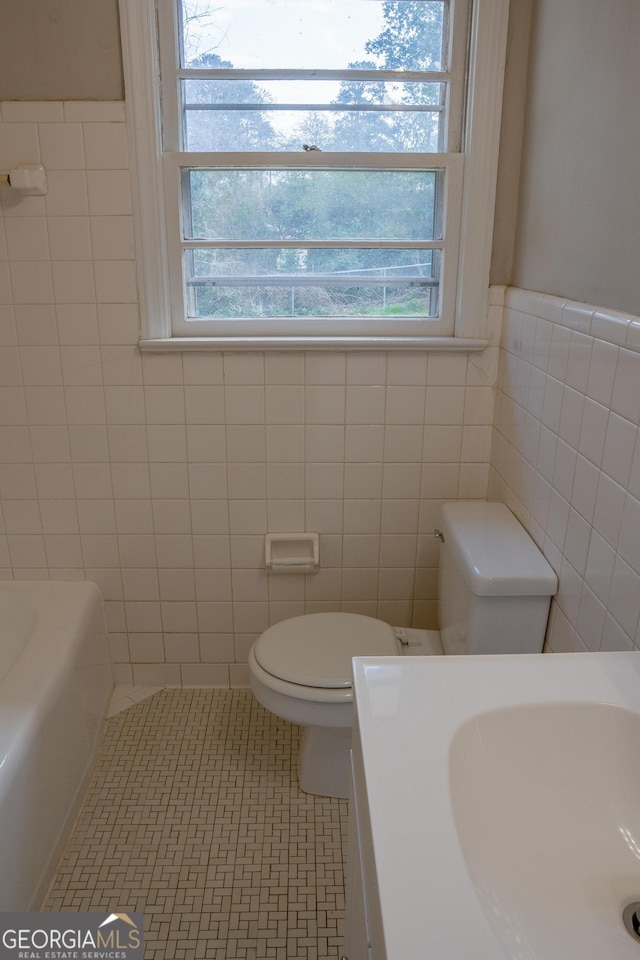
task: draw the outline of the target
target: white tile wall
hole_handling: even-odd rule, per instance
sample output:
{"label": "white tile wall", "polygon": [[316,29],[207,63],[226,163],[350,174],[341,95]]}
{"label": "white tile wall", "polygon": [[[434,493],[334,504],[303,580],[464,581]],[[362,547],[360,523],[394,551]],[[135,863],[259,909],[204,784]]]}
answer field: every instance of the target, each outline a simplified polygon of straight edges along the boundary
{"label": "white tile wall", "polygon": [[640,648],[640,361],[639,318],[516,288],[496,288],[494,298],[505,297],[489,496],[507,502],[534,538],[559,576],[559,593],[552,607],[547,646],[554,652]]}
{"label": "white tile wall", "polygon": [[[0,170],[25,161],[46,163],[50,188],[47,197],[18,200],[8,188],[1,188],[0,272],[0,576],[22,578],[91,578],[100,584],[106,602],[118,683],[244,683],[250,643],[270,622],[309,611],[346,610],[379,616],[398,624],[435,625],[435,543],[431,535],[442,499],[486,496],[498,336],[483,354],[306,353],[141,355],[137,348],[138,319],[125,119],[122,103],[0,104]],[[263,567],[263,533],[309,529],[320,532],[322,570],[315,576],[266,577]],[[492,307],[495,331],[500,311]]]}

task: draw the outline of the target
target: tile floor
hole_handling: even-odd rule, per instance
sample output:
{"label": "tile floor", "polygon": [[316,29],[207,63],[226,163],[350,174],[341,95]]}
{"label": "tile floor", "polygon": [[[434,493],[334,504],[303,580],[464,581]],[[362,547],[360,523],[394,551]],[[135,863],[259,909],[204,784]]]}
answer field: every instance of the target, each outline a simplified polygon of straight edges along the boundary
{"label": "tile floor", "polygon": [[295,771],[300,730],[264,711],[248,690],[165,689],[109,718],[98,766],[83,809],[64,854],[43,909],[51,911],[143,911],[145,916],[145,957],[154,960],[191,960],[196,958],[258,960],[335,960],[341,955],[344,909],[343,857],[346,846],[347,802],[305,795],[298,789]]}

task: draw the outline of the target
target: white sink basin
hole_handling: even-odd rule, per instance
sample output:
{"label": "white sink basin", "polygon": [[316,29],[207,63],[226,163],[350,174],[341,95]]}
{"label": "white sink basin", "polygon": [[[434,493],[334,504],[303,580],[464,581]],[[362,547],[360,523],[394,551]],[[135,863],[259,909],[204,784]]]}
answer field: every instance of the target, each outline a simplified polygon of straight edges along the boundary
{"label": "white sink basin", "polygon": [[624,929],[621,912],[630,901],[640,901],[640,654],[634,653],[572,655],[358,659],[354,662],[355,690],[377,891],[381,935],[373,956],[393,960],[430,956],[449,960],[640,960],[640,946]]}
{"label": "white sink basin", "polygon": [[458,835],[473,884],[488,919],[507,956],[561,960],[575,954],[587,960],[611,957],[640,958],[640,943],[635,943],[620,923],[623,906],[640,898],[640,723],[639,715],[620,707],[596,703],[560,703],[510,707],[486,712],[465,721],[453,736],[450,751],[451,798]]}

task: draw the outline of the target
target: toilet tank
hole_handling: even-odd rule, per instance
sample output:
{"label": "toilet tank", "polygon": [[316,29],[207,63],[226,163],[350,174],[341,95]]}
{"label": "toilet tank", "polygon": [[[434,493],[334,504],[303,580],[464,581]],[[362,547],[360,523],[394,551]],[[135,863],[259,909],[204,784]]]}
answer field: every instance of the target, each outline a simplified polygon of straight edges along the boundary
{"label": "toilet tank", "polygon": [[446,654],[538,653],[542,651],[551,598],[557,591],[557,577],[531,538],[505,504],[486,501],[460,501],[443,504],[440,527],[444,538],[440,553],[438,607],[442,644]]}

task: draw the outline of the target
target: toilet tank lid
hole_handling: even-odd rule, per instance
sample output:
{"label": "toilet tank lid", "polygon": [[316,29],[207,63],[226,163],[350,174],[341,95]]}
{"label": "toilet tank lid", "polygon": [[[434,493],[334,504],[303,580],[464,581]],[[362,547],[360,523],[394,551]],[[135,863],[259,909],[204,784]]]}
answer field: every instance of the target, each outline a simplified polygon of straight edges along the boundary
{"label": "toilet tank lid", "polygon": [[352,658],[358,656],[389,656],[398,652],[392,627],[383,621],[362,615],[346,613],[320,613],[300,616],[282,621],[267,629],[255,642],[254,654],[259,665],[268,673],[280,679],[304,686],[331,688],[352,687]]}
{"label": "toilet tank lid", "polygon": [[472,593],[478,596],[551,596],[556,593],[558,584],[556,575],[530,536],[505,504],[486,501],[458,501],[444,504],[442,510],[442,532],[463,577]]}

